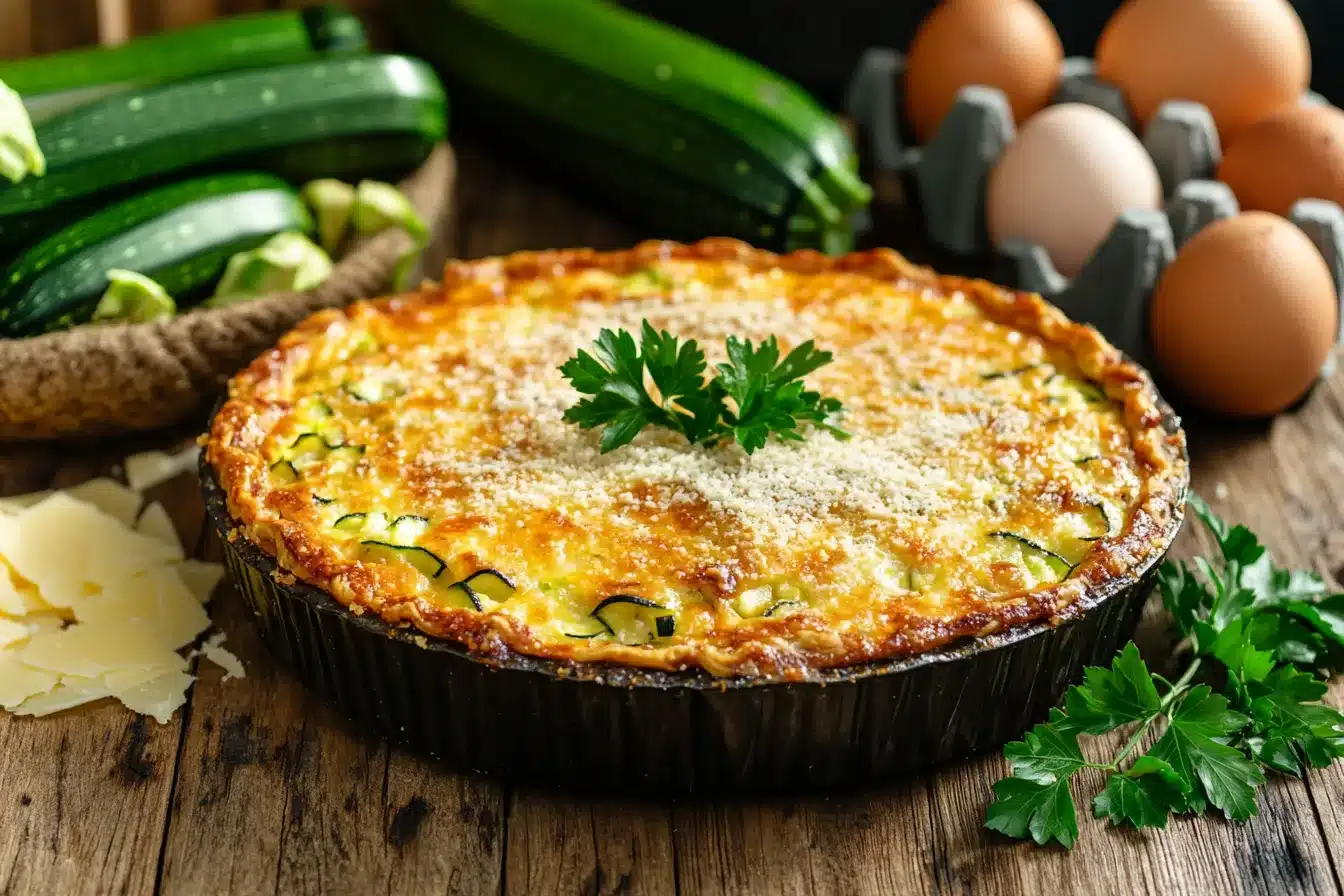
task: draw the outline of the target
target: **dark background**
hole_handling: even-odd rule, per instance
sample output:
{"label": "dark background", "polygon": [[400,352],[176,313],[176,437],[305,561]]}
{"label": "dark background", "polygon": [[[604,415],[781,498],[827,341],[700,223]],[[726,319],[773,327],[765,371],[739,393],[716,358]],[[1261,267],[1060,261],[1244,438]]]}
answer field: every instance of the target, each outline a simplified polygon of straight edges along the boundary
{"label": "dark background", "polygon": [[[903,51],[924,15],[936,4],[930,0],[623,0],[625,5],[650,14],[729,47],[799,82],[830,107],[840,108],[847,80],[864,48],[884,46]],[[1344,103],[1344,0],[1297,0],[1293,4],[1308,31],[1313,51],[1313,88],[1339,106]],[[1055,22],[1068,56],[1089,56],[1106,21],[1119,4],[1118,0],[1036,0]],[[1189,0],[1166,0],[1175,5]]]}

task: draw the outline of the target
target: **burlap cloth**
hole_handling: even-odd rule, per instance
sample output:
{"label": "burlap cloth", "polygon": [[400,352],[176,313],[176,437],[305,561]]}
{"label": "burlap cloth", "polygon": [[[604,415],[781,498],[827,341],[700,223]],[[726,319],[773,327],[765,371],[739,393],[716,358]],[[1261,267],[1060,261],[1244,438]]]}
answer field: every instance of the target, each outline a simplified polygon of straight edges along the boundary
{"label": "burlap cloth", "polygon": [[[192,311],[163,323],[80,328],[22,340],[0,340],[0,440],[27,440],[95,436],[158,428],[182,421],[216,396],[228,377],[268,348],[282,334],[315,311],[385,292],[396,260],[410,247],[409,237],[399,231],[380,234],[351,251],[321,286],[308,292],[277,295],[221,309]],[[400,186],[428,224],[434,226],[447,219],[456,167],[450,148],[443,144]]]}

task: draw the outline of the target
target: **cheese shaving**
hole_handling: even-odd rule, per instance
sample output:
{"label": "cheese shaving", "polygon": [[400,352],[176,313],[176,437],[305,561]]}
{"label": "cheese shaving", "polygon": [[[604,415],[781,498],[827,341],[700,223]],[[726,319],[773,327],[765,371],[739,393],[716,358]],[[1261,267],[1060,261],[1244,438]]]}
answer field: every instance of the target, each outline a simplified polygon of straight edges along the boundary
{"label": "cheese shaving", "polygon": [[135,530],[141,534],[154,538],[176,549],[179,556],[182,556],[182,546],[175,526],[162,504],[155,502],[147,506],[135,525]]}
{"label": "cheese shaving", "polygon": [[245,670],[239,658],[221,645],[225,639],[224,633],[218,633],[207,640],[201,649],[200,654],[225,671],[223,680],[245,677]]}
{"label": "cheese shaving", "polygon": [[171,454],[156,450],[135,454],[126,458],[123,465],[125,474],[129,487],[136,492],[142,492],[175,478],[194,469],[199,455],[199,446],[193,443],[177,453]]}
{"label": "cheese shaving", "polygon": [[118,482],[109,478],[97,478],[64,490],[67,495],[96,508],[127,526],[133,525],[142,504],[142,498],[137,492]]}
{"label": "cheese shaving", "polygon": [[[194,679],[188,666],[197,653],[183,653],[211,626],[204,604],[224,574],[222,565],[186,559],[171,517],[159,502],[141,509],[143,499],[135,489],[103,477],[63,490],[41,492],[0,500],[0,707],[20,715],[43,716],[112,697],[133,711],[167,723],[182,704]],[[198,652],[226,670],[225,679],[244,676],[241,663],[220,645],[224,636],[218,633]],[[151,460],[128,461],[128,476],[142,489],[167,468]]]}
{"label": "cheese shaving", "polygon": [[178,574],[196,598],[202,603],[208,603],[214,590],[222,579],[225,571],[222,564],[187,559],[177,566]]}
{"label": "cheese shaving", "polygon": [[0,649],[28,638],[32,632],[28,626],[18,621],[0,618]]}

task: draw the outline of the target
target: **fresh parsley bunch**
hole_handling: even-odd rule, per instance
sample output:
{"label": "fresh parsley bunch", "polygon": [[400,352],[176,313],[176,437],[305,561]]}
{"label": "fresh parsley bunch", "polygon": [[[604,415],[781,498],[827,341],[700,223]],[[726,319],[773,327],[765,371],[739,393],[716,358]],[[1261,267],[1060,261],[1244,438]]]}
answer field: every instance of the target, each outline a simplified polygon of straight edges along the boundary
{"label": "fresh parsley bunch", "polygon": [[585,397],[565,412],[564,419],[586,429],[603,426],[599,449],[603,454],[629,443],[645,426],[660,426],[680,433],[692,444],[712,445],[730,437],[749,454],[763,446],[771,435],[787,441],[802,441],[799,424],[809,422],[843,439],[849,436],[833,423],[842,410],[841,401],[806,390],[802,378],[833,360],[830,352],[818,350],[810,340],[798,346],[781,360],[776,338],[772,336],[758,345],[729,336],[726,342],[728,362],[717,365],[712,379],[706,380],[707,359],[695,340],[682,340],[643,321],[638,344],[631,332],[602,329],[591,353],[581,350],[560,368],[565,378]]}
{"label": "fresh parsley bunch", "polygon": [[[1257,790],[1270,771],[1301,777],[1307,767],[1323,768],[1344,754],[1344,714],[1320,702],[1327,688],[1324,678],[1344,667],[1344,594],[1328,594],[1324,582],[1313,573],[1276,568],[1255,535],[1242,525],[1229,527],[1193,494],[1188,504],[1218,540],[1220,559],[1164,564],[1157,575],[1162,598],[1190,656],[1183,672],[1173,681],[1150,671],[1131,642],[1120,651],[1110,668],[1088,667],[1081,685],[1069,688],[1062,706],[1018,741],[1004,747],[1013,774],[996,783],[985,826],[1009,836],[1072,846],[1079,832],[1069,780],[1082,769],[1097,769],[1106,776],[1105,787],[1091,802],[1094,816],[1138,828],[1164,828],[1171,814],[1201,814],[1212,806],[1234,822],[1257,815]],[[1112,760],[1098,763],[1085,758],[1079,742],[1080,735],[1100,735],[1123,727],[1133,732]],[[1145,750],[1141,747],[1152,729],[1161,728],[1160,736]]]}

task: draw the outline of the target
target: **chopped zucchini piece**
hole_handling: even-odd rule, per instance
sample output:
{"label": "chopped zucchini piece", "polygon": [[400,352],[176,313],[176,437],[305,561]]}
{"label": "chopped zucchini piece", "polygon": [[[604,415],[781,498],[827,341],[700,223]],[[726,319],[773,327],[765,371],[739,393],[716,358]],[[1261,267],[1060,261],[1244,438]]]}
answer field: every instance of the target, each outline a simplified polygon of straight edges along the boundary
{"label": "chopped zucchini piece", "polygon": [[480,611],[483,607],[474,591],[461,582],[450,584],[443,592],[443,600],[451,607],[459,609],[470,609]]}
{"label": "chopped zucchini piece", "polygon": [[291,456],[313,455],[324,456],[331,450],[340,446],[330,444],[320,435],[314,432],[307,432],[298,436],[290,446]]}
{"label": "chopped zucchini piece", "polygon": [[654,616],[656,637],[671,637],[675,632],[675,616],[670,614]]}
{"label": "chopped zucchini piece", "polygon": [[501,603],[512,597],[516,587],[507,577],[493,569],[487,568],[478,571],[467,577],[460,584],[478,598],[483,597],[497,603]]}
{"label": "chopped zucchini piece", "polygon": [[774,591],[770,585],[766,585],[747,590],[734,599],[732,606],[736,613],[744,618],[758,617],[764,614],[774,599]]}
{"label": "chopped zucchini piece", "polygon": [[611,637],[624,645],[642,645],[647,644],[659,637],[659,631],[666,628],[668,623],[659,623],[657,618],[669,616],[668,608],[642,597],[631,595],[615,595],[602,600],[594,609],[591,615],[602,623]]}
{"label": "chopped zucchini piece", "polygon": [[383,561],[399,560],[409,564],[422,574],[431,579],[437,579],[447,567],[446,563],[434,553],[425,548],[414,545],[399,545],[372,539],[367,539],[360,542],[370,555]]}
{"label": "chopped zucchini piece", "polygon": [[429,528],[429,520],[423,517],[412,515],[403,515],[395,519],[388,528],[389,540],[399,544],[411,544],[420,538]]}
{"label": "chopped zucchini piece", "polygon": [[1110,506],[1101,500],[1092,500],[1085,503],[1093,510],[1095,515],[1098,519],[1098,534],[1078,537],[1084,541],[1098,541],[1115,533],[1118,527],[1113,520]]}
{"label": "chopped zucchini piece", "polygon": [[335,499],[321,496],[315,493],[313,493],[311,497],[313,502],[318,505],[325,506],[335,503]]}
{"label": "chopped zucchini piece", "polygon": [[365,445],[350,445],[346,444],[333,448],[327,454],[327,461],[333,466],[356,465],[365,453]]}
{"label": "chopped zucchini piece", "polygon": [[286,484],[291,484],[298,481],[300,477],[298,472],[293,463],[288,460],[282,460],[274,463],[269,468],[272,476],[280,482]]}
{"label": "chopped zucchini piece", "polygon": [[1075,565],[1059,554],[1019,534],[1006,531],[989,532],[989,537],[1010,540],[1018,544],[1022,551],[1024,565],[1040,578],[1046,578],[1052,575],[1063,581],[1071,573]]}
{"label": "chopped zucchini piece", "polygon": [[352,532],[359,532],[363,530],[367,518],[367,514],[363,512],[352,512],[339,517],[333,524],[333,528],[341,531]]}

